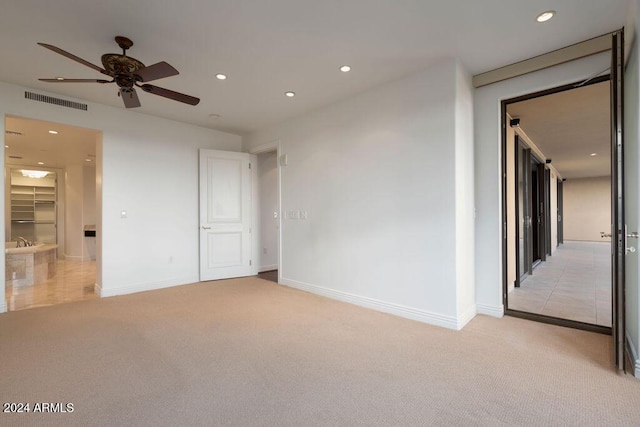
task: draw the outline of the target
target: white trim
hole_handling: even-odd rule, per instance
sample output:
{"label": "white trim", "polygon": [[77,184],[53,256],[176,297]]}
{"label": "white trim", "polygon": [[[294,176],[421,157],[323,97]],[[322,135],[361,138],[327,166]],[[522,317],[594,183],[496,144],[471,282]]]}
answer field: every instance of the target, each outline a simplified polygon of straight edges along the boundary
{"label": "white trim", "polygon": [[0,313],[4,313],[8,311],[8,307],[5,299],[0,302]]}
{"label": "white trim", "polygon": [[457,318],[457,330],[461,330],[462,329],[475,317],[477,313],[477,309],[474,303],[466,312],[465,312]]}
{"label": "white trim", "polygon": [[318,286],[280,277],[280,283],[287,286],[344,302],[399,316],[405,318],[451,329],[458,330],[466,323],[456,318],[400,305],[381,301],[366,297],[359,296]]}
{"label": "white trim", "polygon": [[629,356],[631,360],[634,364],[633,369],[633,373],[636,378],[640,379],[640,360],[638,356],[637,350],[635,348],[632,340],[628,333],[626,335],[626,349]]}
{"label": "white trim", "polygon": [[481,304],[476,304],[476,309],[477,313],[494,317],[500,318],[504,316],[504,305],[497,306],[499,307]]}
{"label": "white trim", "polygon": [[160,282],[134,284],[115,288],[105,289],[96,283],[94,287],[96,293],[101,297],[110,297],[112,296],[129,294],[172,287],[195,283],[199,282],[199,278],[196,276],[180,279],[173,279]]}
{"label": "white trim", "polygon": [[277,270],[278,269],[278,265],[276,264],[272,264],[274,265],[268,265],[259,267],[259,271],[261,274],[261,272]]}

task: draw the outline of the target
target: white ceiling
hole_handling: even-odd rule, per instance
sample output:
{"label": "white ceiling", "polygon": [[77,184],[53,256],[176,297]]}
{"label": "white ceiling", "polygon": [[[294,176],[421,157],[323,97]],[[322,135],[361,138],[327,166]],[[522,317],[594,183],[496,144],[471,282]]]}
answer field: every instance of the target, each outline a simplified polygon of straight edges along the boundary
{"label": "white ceiling", "polygon": [[520,127],[544,154],[563,177],[568,179],[603,176],[610,175],[610,83],[603,82],[507,105],[507,112],[514,118],[520,118]]}
{"label": "white ceiling", "polygon": [[[63,169],[72,165],[95,165],[95,149],[98,132],[94,130],[43,121],[10,116],[6,116],[5,121],[5,160],[7,164],[27,166],[40,169],[56,168]],[[50,130],[57,131],[59,134],[49,134]],[[45,164],[38,166],[38,161]]]}
{"label": "white ceiling", "polygon": [[[277,123],[427,67],[445,57],[457,57],[472,75],[524,59],[621,28],[625,23],[628,0],[446,0],[436,1],[414,0],[135,0],[88,1],[84,0],[22,0],[3,3],[0,15],[0,51],[4,53],[0,66],[0,80],[66,96],[124,108],[114,85],[39,82],[37,78],[102,78],[98,72],[36,45],[41,42],[52,44],[98,65],[103,53],[120,51],[113,39],[116,35],[128,36],[136,43],[128,53],[148,65],[164,60],[179,70],[180,75],[153,82],[159,86],[200,97],[200,104],[194,107],[146,93],[139,93],[142,105],[137,111],[216,129],[242,134]],[[544,24],[536,24],[534,17],[546,9],[557,9],[557,17]],[[354,67],[350,73],[342,73],[337,69],[345,63]],[[226,81],[215,80],[218,71],[229,75]],[[289,89],[298,95],[291,100],[283,95]]]}

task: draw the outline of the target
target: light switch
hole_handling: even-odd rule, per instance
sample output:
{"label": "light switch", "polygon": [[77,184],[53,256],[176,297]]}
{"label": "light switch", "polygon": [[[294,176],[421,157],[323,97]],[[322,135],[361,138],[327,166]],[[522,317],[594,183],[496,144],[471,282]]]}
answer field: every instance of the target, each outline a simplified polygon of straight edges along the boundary
{"label": "light switch", "polygon": [[288,162],[288,156],[285,154],[284,154],[280,156],[280,166],[287,166]]}
{"label": "light switch", "polygon": [[307,218],[307,211],[303,210],[301,210],[300,212],[299,210],[299,215],[301,220],[306,220]]}
{"label": "light switch", "polygon": [[120,214],[120,215],[122,219],[126,219],[127,217],[127,212],[126,210],[122,210]]}

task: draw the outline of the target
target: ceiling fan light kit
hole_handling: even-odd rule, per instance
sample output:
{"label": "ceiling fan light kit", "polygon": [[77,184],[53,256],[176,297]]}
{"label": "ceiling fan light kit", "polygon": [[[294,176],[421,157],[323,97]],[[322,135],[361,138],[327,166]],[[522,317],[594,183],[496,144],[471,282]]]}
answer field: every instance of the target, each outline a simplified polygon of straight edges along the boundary
{"label": "ceiling fan light kit", "polygon": [[180,74],[175,68],[163,61],[146,67],[141,61],[126,55],[126,51],[133,46],[133,42],[124,36],[118,36],[114,39],[122,50],[122,54],[109,53],[102,55],[101,60],[104,69],[98,66],[50,44],[42,43],[38,44],[61,55],[80,63],[99,72],[104,75],[109,76],[112,80],[98,79],[68,79],[59,77],[46,79],[38,79],[41,81],[55,83],[98,83],[103,84],[116,83],[119,88],[118,95],[122,98],[126,108],[135,108],[141,105],[135,88],[137,87],[148,93],[156,95],[191,105],[197,105],[201,99],[188,95],[146,83],[148,82]]}

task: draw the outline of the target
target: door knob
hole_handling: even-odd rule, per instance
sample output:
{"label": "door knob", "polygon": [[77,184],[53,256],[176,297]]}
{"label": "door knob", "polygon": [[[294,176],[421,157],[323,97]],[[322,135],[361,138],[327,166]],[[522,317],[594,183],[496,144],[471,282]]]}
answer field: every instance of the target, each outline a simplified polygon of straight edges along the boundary
{"label": "door knob", "polygon": [[637,232],[629,232],[631,233],[627,233],[627,237],[630,238],[637,238],[635,239],[639,238],[639,233]]}
{"label": "door knob", "polygon": [[601,232],[600,231],[601,238],[608,238],[612,237],[611,233]]}
{"label": "door knob", "polygon": [[204,226],[200,227],[205,230],[208,230],[212,228],[210,227]]}

